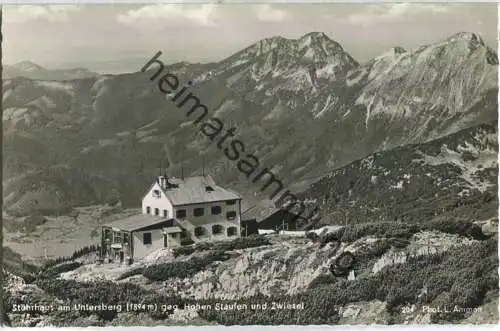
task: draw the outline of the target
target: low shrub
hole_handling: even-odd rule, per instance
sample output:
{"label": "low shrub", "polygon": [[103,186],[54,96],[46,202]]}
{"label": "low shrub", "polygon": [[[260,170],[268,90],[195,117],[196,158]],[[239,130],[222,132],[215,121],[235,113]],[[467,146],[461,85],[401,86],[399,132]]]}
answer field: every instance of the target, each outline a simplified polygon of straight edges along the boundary
{"label": "low shrub", "polygon": [[[36,280],[36,276],[39,272],[37,267],[33,265],[23,262],[19,265],[15,265],[7,263],[4,262],[3,268],[6,272],[7,271],[16,276],[21,277],[24,281],[26,284],[32,283]],[[4,275],[6,275],[5,272]]]}
{"label": "low shrub", "polygon": [[455,220],[443,219],[441,220],[433,221],[429,223],[423,225],[423,230],[435,230],[446,233],[453,234],[470,237],[477,240],[484,240],[489,238],[483,234],[481,227],[475,224],[470,221],[464,220]]}
{"label": "low shrub", "polygon": [[312,242],[316,242],[320,240],[320,239],[319,235],[314,232],[306,232],[306,235],[305,235],[307,239],[311,240]]}
{"label": "low shrub", "polygon": [[83,265],[82,263],[78,262],[69,262],[71,263],[66,263],[54,266],[46,269],[42,271],[40,275],[37,277],[43,277],[50,278],[55,277],[60,274],[66,272],[74,270],[78,268]]}
{"label": "low shrub", "polygon": [[458,219],[456,220],[445,219],[428,222],[430,223],[411,223],[389,222],[364,223],[358,224],[352,224],[339,230],[335,233],[327,236],[329,240],[340,240],[343,242],[351,242],[367,236],[373,236],[385,238],[396,238],[409,240],[415,233],[422,231],[439,231],[445,233],[470,237],[477,240],[485,240],[489,238],[483,234],[481,228],[470,221]]}
{"label": "low shrub", "polygon": [[[411,258],[404,264],[396,264],[387,266],[374,275],[349,281],[327,275],[319,277],[313,281],[305,292],[292,296],[249,297],[242,300],[249,305],[258,302],[304,302],[304,310],[254,310],[250,309],[228,312],[224,311],[204,310],[197,313],[204,319],[226,325],[286,324],[292,321],[296,324],[335,324],[338,320],[338,308],[352,302],[379,300],[388,302],[388,311],[392,313],[391,321],[399,321],[402,305],[424,304],[436,306],[440,302],[447,306],[467,307],[472,308],[482,304],[486,292],[498,290],[498,271],[497,240],[491,239],[468,246],[465,250],[451,250],[443,253],[419,256]],[[466,316],[464,313],[438,315],[433,315],[433,321],[456,321]],[[428,295],[421,295],[423,288],[428,288]]]}
{"label": "low shrub", "polygon": [[163,281],[172,278],[186,278],[191,277],[200,271],[204,270],[207,266],[216,261],[224,261],[230,258],[228,254],[221,250],[211,252],[203,258],[196,257],[186,261],[178,261],[150,266],[144,269],[143,276],[153,281]]}
{"label": "low shrub", "polygon": [[225,250],[225,251],[234,250],[244,249],[249,248],[262,246],[267,245],[271,245],[267,237],[261,236],[251,236],[245,237],[238,238],[234,240],[220,243],[221,244],[216,245],[216,249]]}
{"label": "low shrub", "polygon": [[98,245],[89,245],[91,246],[86,246],[74,252],[73,252],[71,256],[62,257],[58,257],[58,258],[46,261],[42,267],[43,270],[47,269],[63,262],[72,261],[76,259],[87,255],[91,253],[98,252],[100,251],[100,246]]}
{"label": "low shrub", "polygon": [[196,250],[193,246],[189,245],[191,246],[184,246],[176,248],[173,251],[174,257],[177,257],[183,255],[189,255],[195,252]]}
{"label": "low shrub", "polygon": [[230,241],[212,242],[204,242],[198,243],[192,246],[184,246],[174,249],[174,256],[176,257],[182,255],[189,255],[193,253],[198,251],[217,250],[227,251],[243,249],[262,246],[267,245],[271,245],[269,241],[266,237],[262,236],[251,236],[247,237],[241,237]]}
{"label": "low shrub", "polygon": [[308,285],[308,289],[312,289],[321,286],[331,284],[333,284],[339,281],[341,279],[336,277],[330,273],[326,274],[323,274],[317,277]]}
{"label": "low shrub", "polygon": [[122,280],[133,276],[138,275],[143,273],[145,268],[144,267],[140,267],[138,268],[132,269],[121,274],[116,280]]}

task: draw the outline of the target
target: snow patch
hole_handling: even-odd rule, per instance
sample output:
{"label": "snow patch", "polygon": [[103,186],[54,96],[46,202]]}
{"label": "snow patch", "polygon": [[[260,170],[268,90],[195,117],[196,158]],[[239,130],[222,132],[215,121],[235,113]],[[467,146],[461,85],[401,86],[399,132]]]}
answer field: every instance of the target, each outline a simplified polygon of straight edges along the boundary
{"label": "snow patch", "polygon": [[322,109],[315,115],[315,118],[321,118],[325,112],[326,111],[327,111],[329,107],[330,107],[332,103],[331,104],[332,99],[331,95],[328,95],[326,102],[325,100],[325,104]]}

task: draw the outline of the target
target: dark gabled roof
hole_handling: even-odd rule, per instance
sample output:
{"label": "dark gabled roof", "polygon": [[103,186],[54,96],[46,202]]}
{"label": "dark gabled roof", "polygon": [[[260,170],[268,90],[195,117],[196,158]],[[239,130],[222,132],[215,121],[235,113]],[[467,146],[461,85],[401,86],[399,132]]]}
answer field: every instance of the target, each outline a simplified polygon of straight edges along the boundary
{"label": "dark gabled roof", "polygon": [[104,226],[113,228],[117,228],[124,231],[130,231],[130,232],[139,230],[150,226],[159,224],[163,222],[167,223],[170,219],[163,217],[144,214],[138,214],[127,218],[114,221],[110,223],[104,224],[102,225]]}
{"label": "dark gabled roof", "polygon": [[262,208],[258,206],[254,206],[242,212],[241,218],[244,220],[254,219],[258,222],[259,222],[274,214],[280,210],[279,208],[273,207]]}
{"label": "dark gabled roof", "polygon": [[172,185],[161,190],[174,206],[183,205],[221,201],[234,200],[241,199],[241,195],[228,189],[217,186],[215,182],[211,176],[197,176],[195,177],[188,177],[183,179],[179,178],[168,178],[168,183]]}
{"label": "dark gabled roof", "polygon": [[258,224],[255,219],[247,219],[241,221],[242,234],[247,235],[258,234]]}

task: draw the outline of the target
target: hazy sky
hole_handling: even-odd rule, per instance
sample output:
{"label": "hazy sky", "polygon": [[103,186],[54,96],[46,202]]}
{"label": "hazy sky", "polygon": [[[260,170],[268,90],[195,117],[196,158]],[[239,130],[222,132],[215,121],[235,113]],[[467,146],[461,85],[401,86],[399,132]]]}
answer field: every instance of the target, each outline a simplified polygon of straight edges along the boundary
{"label": "hazy sky", "polygon": [[219,60],[261,39],[278,35],[290,38],[297,38],[311,31],[321,31],[338,42],[358,61],[363,62],[393,46],[400,46],[409,49],[440,40],[460,31],[479,32],[490,46],[496,49],[497,31],[497,13],[496,4],[430,4],[397,4],[265,4],[181,5],[170,4],[156,5],[30,5],[20,6],[4,5],[4,61],[8,64],[28,60],[50,68],[82,66],[101,72],[136,71],[157,51],[162,49],[164,61],[175,61],[207,62]]}

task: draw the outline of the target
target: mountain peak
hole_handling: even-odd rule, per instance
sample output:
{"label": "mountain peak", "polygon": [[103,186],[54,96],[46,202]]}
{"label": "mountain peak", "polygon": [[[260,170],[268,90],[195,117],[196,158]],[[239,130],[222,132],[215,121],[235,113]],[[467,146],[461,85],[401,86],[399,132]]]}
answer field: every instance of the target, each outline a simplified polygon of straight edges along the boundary
{"label": "mountain peak", "polygon": [[328,37],[325,33],[321,32],[310,32],[297,39],[297,40],[300,44],[304,45],[317,44],[333,44],[337,46],[341,46],[338,43]]}
{"label": "mountain peak", "polygon": [[408,52],[405,49],[399,46],[394,46],[396,47],[392,47],[391,50],[395,54],[399,55]]}
{"label": "mountain peak", "polygon": [[329,38],[325,33],[321,32],[309,32],[296,40],[298,43],[300,49],[304,49],[308,48],[317,50],[325,56],[330,56],[337,53],[344,53],[343,47],[337,42]]}
{"label": "mountain peak", "polygon": [[305,39],[306,38],[321,39],[332,40],[323,32],[310,32],[306,34],[299,38],[299,40]]}
{"label": "mountain peak", "polygon": [[41,66],[34,63],[30,61],[22,61],[11,66],[14,68],[25,71],[29,72],[40,71],[38,70],[43,70],[45,69]]}
{"label": "mountain peak", "polygon": [[494,49],[490,48],[484,41],[484,40],[479,33],[469,32],[460,32],[451,36],[443,42],[446,43],[452,47],[457,47],[463,50],[468,49],[469,52],[477,51],[484,52],[485,57],[488,64],[493,65],[499,65],[498,56]]}
{"label": "mountain peak", "polygon": [[473,45],[478,46],[485,46],[485,44],[483,38],[479,35],[481,34],[470,32],[460,32],[455,34],[448,38],[447,37],[447,41],[451,42],[464,41]]}
{"label": "mountain peak", "polygon": [[374,61],[386,59],[393,59],[398,57],[403,54],[407,52],[405,49],[399,46],[396,46],[389,49],[385,52],[381,54],[373,59]]}
{"label": "mountain peak", "polygon": [[262,39],[261,41],[265,41],[269,42],[276,41],[281,41],[288,40],[288,39],[284,37],[277,35],[279,36],[274,36]]}

